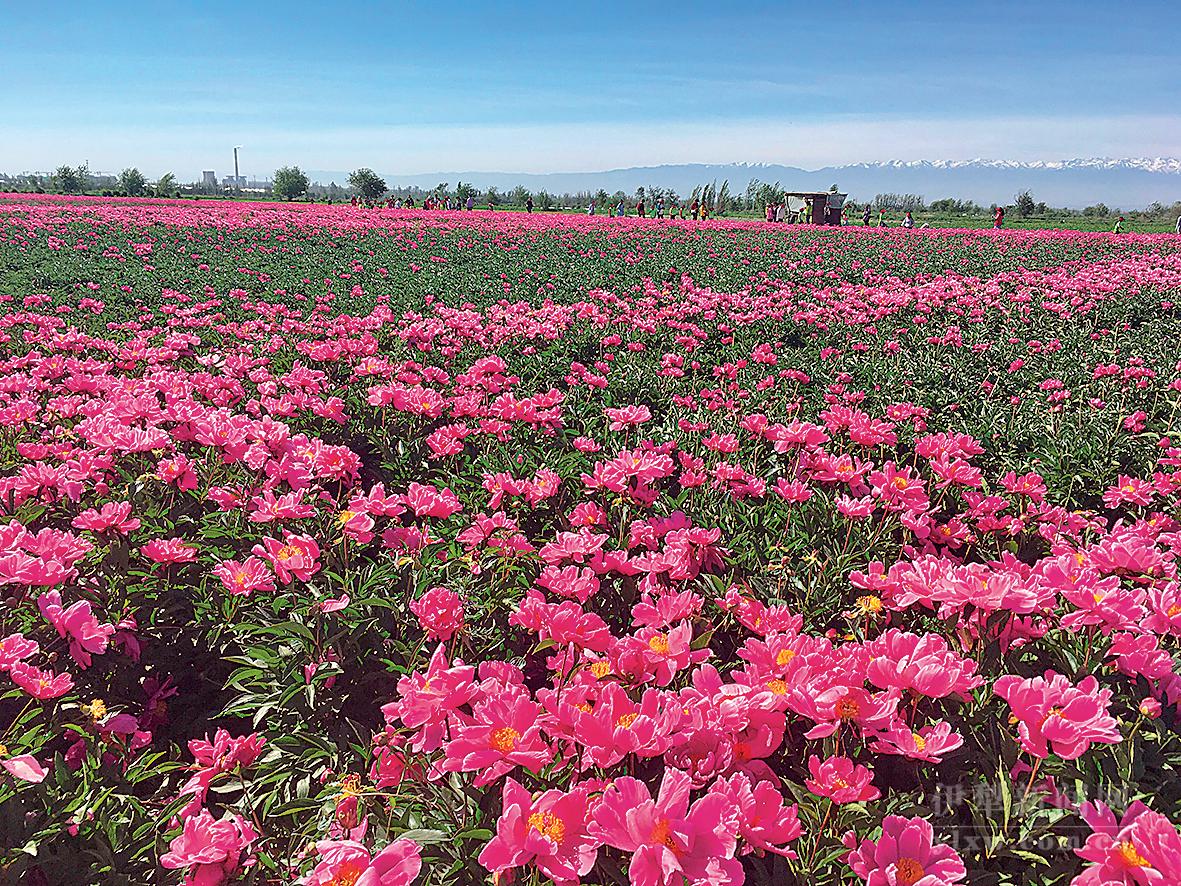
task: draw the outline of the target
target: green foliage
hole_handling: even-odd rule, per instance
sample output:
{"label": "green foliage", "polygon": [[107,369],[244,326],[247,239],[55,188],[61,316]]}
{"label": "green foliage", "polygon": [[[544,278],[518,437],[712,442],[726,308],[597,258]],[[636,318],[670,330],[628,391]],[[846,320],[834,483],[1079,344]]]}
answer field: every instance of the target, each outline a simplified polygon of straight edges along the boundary
{"label": "green foliage", "polygon": [[[385,180],[369,168],[360,168],[349,174],[349,187],[360,196],[368,200],[373,200],[382,196],[387,190]],[[276,188],[278,179],[278,173],[276,173]],[[304,191],[307,186],[305,176]]]}
{"label": "green foliage", "polygon": [[309,180],[306,174],[297,166],[284,166],[275,171],[273,178],[272,189],[276,197],[289,201],[304,195],[309,187]]}
{"label": "green foliage", "polygon": [[145,177],[137,168],[132,167],[122,170],[119,177],[120,189],[125,195],[133,197],[141,196],[146,192],[147,184]]}

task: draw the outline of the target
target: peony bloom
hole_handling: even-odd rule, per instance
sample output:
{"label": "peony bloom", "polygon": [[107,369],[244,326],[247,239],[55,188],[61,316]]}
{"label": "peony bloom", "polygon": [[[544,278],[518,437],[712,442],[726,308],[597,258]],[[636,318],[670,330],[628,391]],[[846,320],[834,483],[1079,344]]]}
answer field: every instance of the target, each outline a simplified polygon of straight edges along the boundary
{"label": "peony bloom", "polygon": [[73,688],[73,677],[67,672],[56,674],[42,670],[32,665],[22,662],[9,668],[9,675],[13,682],[29,695],[40,700],[46,700],[63,696]]}
{"label": "peony bloom", "polygon": [[539,708],[521,689],[518,694],[505,693],[493,696],[475,706],[472,724],[453,727],[451,738],[445,746],[446,756],[442,767],[444,771],[479,771],[473,783],[478,787],[494,781],[520,765],[534,773],[538,772],[553,759],[553,753],[541,735],[538,720]]}
{"label": "peony bloom", "polygon": [[464,628],[464,613],[462,601],[458,594],[446,588],[434,587],[425,592],[418,598],[410,602],[409,607],[427,634],[428,639],[446,641]]}
{"label": "peony bloom", "polygon": [[933,844],[933,827],[922,817],[907,818],[891,815],[883,820],[882,833],[877,841],[864,840],[858,845],[853,831],[845,835],[844,842],[852,851],[845,858],[852,871],[869,886],[953,886],[966,878],[966,869],[958,854],[947,844]]}
{"label": "peony bloom", "polygon": [[1082,848],[1074,850],[1078,856],[1092,864],[1071,882],[1073,886],[1162,886],[1181,882],[1181,837],[1172,823],[1164,816],[1149,809],[1137,800],[1129,807],[1120,821],[1104,803],[1083,803],[1079,813],[1093,831]]}
{"label": "peony bloom", "polygon": [[1019,741],[1023,750],[1038,758],[1045,758],[1052,752],[1065,759],[1077,759],[1094,743],[1117,743],[1122,740],[1117,723],[1108,713],[1111,690],[1098,690],[1098,681],[1089,675],[1076,687],[1064,676],[1048,669],[1043,677],[1025,679],[1012,675],[1001,676],[994,684],[995,693],[1007,701],[1019,726]]}
{"label": "peony bloom", "polygon": [[647,786],[636,778],[620,777],[607,788],[594,812],[590,833],[602,843],[633,854],[628,870],[630,882],[636,886],[682,886],[685,880],[717,886],[742,882],[742,866],[734,857],[740,816],[730,799],[719,792],[710,793],[689,806],[690,780],[688,775],[676,769],[666,769],[657,798],[653,799]]}
{"label": "peony bloom", "polygon": [[868,801],[880,797],[881,793],[872,783],[872,771],[866,767],[856,764],[848,758],[835,756],[822,761],[814,755],[809,758],[809,768],[812,778],[805,781],[807,788],[819,796],[826,797],[838,804]]}
{"label": "peony bloom", "polygon": [[63,608],[60,594],[55,590],[40,595],[37,602],[40,612],[54,627],[60,636],[69,640],[70,654],[81,667],[88,668],[92,662],[92,654],[104,654],[109,640],[115,630],[113,625],[102,623],[93,615],[90,603],[85,601],[76,602],[67,608]]}
{"label": "peony bloom", "polygon": [[227,813],[221,820],[215,820],[207,810],[202,809],[201,813],[186,820],[181,834],[171,841],[168,853],[161,856],[160,863],[165,869],[185,869],[185,886],[220,886],[237,873],[242,863],[241,854],[257,840],[257,835],[246,820],[240,816]]}
{"label": "peony bloom", "polygon": [[870,750],[876,753],[880,753],[905,756],[914,759],[935,763],[941,763],[943,756],[961,747],[964,739],[958,734],[951,731],[950,723],[942,721],[930,726],[923,727],[914,732],[903,723],[898,723],[891,729],[876,736]]}
{"label": "peony bloom", "polygon": [[108,502],[99,509],[89,509],[76,516],[71,524],[74,528],[100,532],[111,531],[124,535],[139,528],[141,524],[140,520],[131,516],[132,507],[130,502]]}
{"label": "peony bloom", "polygon": [[14,633],[0,640],[0,671],[7,671],[39,651],[39,644],[35,641],[27,639],[20,633]]}
{"label": "peony bloom", "polygon": [[192,562],[196,557],[198,549],[178,538],[155,539],[141,546],[140,553],[149,560],[160,564],[183,563]]}
{"label": "peony bloom", "polygon": [[781,791],[770,780],[753,782],[746,773],[738,772],[726,779],[719,778],[711,788],[711,792],[723,793],[739,813],[739,836],[741,840],[740,855],[752,852],[770,852],[790,858],[798,857],[793,850],[786,848],[786,844],[798,838],[802,832],[795,804],[784,806]]}
{"label": "peony bloom", "polygon": [[412,482],[409,486],[404,498],[406,504],[419,518],[424,516],[439,519],[444,519],[462,510],[462,506],[453,492],[449,489],[438,490],[434,487]]}
{"label": "peony bloom", "polygon": [[284,538],[282,542],[273,538],[265,538],[262,545],[255,545],[251,552],[269,562],[280,580],[285,584],[291,584],[296,578],[306,582],[321,568],[317,561],[320,551],[316,542],[309,537],[284,531]]}
{"label": "peony bloom", "polygon": [[0,759],[0,766],[16,779],[30,783],[37,784],[43,781],[47,774],[47,770],[31,755],[26,754],[8,758]]}
{"label": "peony bloom", "polygon": [[435,650],[425,674],[414,673],[401,677],[398,683],[399,700],[383,705],[382,711],[388,722],[396,717],[401,719],[404,725],[415,732],[411,744],[415,751],[429,753],[439,749],[445,742],[447,720],[450,714],[467,704],[476,696],[477,688],[473,681],[475,669],[456,660],[454,667],[449,667],[445,648],[441,643]]}
{"label": "peony bloom", "polygon": [[254,555],[241,562],[230,560],[222,561],[214,570],[214,574],[221,580],[224,587],[229,593],[248,597],[258,591],[275,591],[273,576],[263,560]]}
{"label": "peony bloom", "polygon": [[484,846],[479,856],[479,863],[494,874],[531,864],[542,874],[558,883],[576,883],[593,868],[597,855],[597,844],[588,834],[588,800],[586,790],[577,788],[569,793],[553,790],[546,791],[535,798],[515,780],[507,778],[502,793],[502,811],[496,827],[496,835]]}
{"label": "peony bloom", "polygon": [[310,874],[297,882],[305,886],[410,886],[421,870],[420,846],[410,839],[399,839],[391,843],[376,855],[372,855],[362,844],[349,840],[326,840],[318,842],[315,847],[320,860]]}

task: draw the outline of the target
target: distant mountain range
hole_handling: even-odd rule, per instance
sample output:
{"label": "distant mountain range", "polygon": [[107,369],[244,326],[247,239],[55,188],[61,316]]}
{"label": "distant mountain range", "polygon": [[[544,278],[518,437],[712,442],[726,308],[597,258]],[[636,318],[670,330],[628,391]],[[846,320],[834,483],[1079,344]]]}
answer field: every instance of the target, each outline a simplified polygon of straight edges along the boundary
{"label": "distant mountain range", "polygon": [[[858,199],[867,200],[880,193],[910,193],[923,195],[928,202],[945,197],[974,200],[982,204],[1011,203],[1018,192],[1029,189],[1036,200],[1055,206],[1080,208],[1102,202],[1112,208],[1135,209],[1157,202],[1167,205],[1181,199],[1181,158],[1090,159],[1026,162],[995,160],[891,161],[834,166],[811,170],[784,165],[743,163],[662,165],[591,172],[528,173],[456,171],[409,175],[382,172],[389,186],[416,186],[429,189],[444,181],[453,187],[459,180],[483,189],[493,186],[505,191],[520,183],[535,193],[544,189],[552,194],[622,190],[630,195],[638,186],[671,188],[684,197],[697,185],[728,180],[731,193],[743,192],[752,179],[780,185],[788,190],[826,190],[833,184]],[[317,182],[346,184],[349,172],[310,170],[308,175]]]}

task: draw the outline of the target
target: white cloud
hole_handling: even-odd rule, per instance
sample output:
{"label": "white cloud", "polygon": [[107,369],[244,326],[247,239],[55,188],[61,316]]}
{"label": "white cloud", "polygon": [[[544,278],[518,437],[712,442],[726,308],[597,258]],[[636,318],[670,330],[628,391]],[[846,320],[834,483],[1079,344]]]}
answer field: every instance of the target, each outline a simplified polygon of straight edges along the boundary
{"label": "white cloud", "polygon": [[680,163],[769,162],[813,168],[855,162],[892,159],[968,159],[976,157],[1017,160],[1047,160],[1093,156],[1136,157],[1174,154],[1181,139],[1181,115],[1139,115],[936,119],[879,119],[844,117],[800,122],[757,120],[585,124],[398,126],[251,130],[249,124],[140,127],[89,124],[56,128],[8,126],[0,151],[0,170],[15,172],[50,169],[62,163],[89,161],[91,169],[109,171],[135,164],[151,176],[170,170],[187,179],[208,167],[222,174],[231,169],[233,144],[242,144],[242,172],[265,175],[280,165],[294,162],[306,168],[346,170],[365,165],[390,173],[411,174],[444,171],[562,172]]}

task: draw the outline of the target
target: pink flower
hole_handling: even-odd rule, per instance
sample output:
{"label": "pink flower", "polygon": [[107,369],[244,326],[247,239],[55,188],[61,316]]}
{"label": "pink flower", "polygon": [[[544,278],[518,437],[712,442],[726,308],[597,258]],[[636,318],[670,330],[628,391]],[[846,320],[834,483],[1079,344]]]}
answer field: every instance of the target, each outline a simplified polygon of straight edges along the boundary
{"label": "pink flower", "polygon": [[181,491],[189,491],[197,488],[198,481],[191,464],[186,456],[177,454],[174,458],[160,460],[157,465],[157,476],[166,483],[174,483]]}
{"label": "pink flower", "polygon": [[630,427],[637,426],[651,419],[652,415],[648,407],[644,405],[630,405],[619,408],[608,408],[603,411],[610,420],[609,430],[614,431],[624,430]]}
{"label": "pink flower", "polygon": [[1076,687],[1064,676],[1048,669],[1043,677],[1025,679],[1012,675],[1001,676],[994,684],[994,692],[1009,703],[1014,716],[1019,720],[1019,741],[1023,750],[1039,758],[1045,758],[1052,752],[1066,759],[1077,759],[1094,743],[1117,743],[1122,740],[1117,723],[1108,713],[1111,690],[1098,690],[1098,681],[1089,675]]}
{"label": "pink flower", "polygon": [[597,854],[597,844],[588,834],[588,807],[586,790],[577,788],[569,793],[549,789],[535,798],[513,778],[507,778],[502,791],[502,810],[496,826],[496,835],[480,851],[479,862],[490,871],[497,873],[531,864],[542,874],[558,883],[576,883],[593,868]]}
{"label": "pink flower", "polygon": [[1102,803],[1083,803],[1079,813],[1093,831],[1082,848],[1074,850],[1078,856],[1092,864],[1071,882],[1073,886],[1162,886],[1181,882],[1181,836],[1165,816],[1150,810],[1137,800],[1127,810],[1119,822],[1110,809]]}
{"label": "pink flower", "polygon": [[966,869],[958,854],[947,844],[933,844],[933,827],[922,817],[906,818],[890,815],[883,820],[882,833],[877,841],[863,840],[858,847],[854,832],[847,833],[843,842],[852,850],[846,857],[846,862],[857,876],[866,882],[866,886],[953,886],[966,878]]}
{"label": "pink flower", "polygon": [[38,598],[38,607],[41,613],[55,628],[60,636],[69,640],[70,654],[81,667],[88,668],[92,661],[91,655],[105,653],[109,639],[114,633],[114,626],[99,622],[92,612],[90,602],[80,601],[63,610],[60,593],[51,590]]}
{"label": "pink flower", "polygon": [[227,813],[221,820],[214,820],[208,810],[202,809],[200,814],[186,819],[181,833],[170,842],[170,851],[159,858],[161,865],[168,869],[186,869],[184,883],[188,886],[219,886],[227,881],[240,869],[242,852],[250,847],[258,836],[243,817]]}
{"label": "pink flower", "polygon": [[21,633],[15,633],[0,640],[0,671],[7,671],[38,652],[39,646],[36,641],[26,639]]}
{"label": "pink flower", "polygon": [[29,695],[40,700],[46,700],[63,696],[73,688],[73,677],[67,672],[55,674],[22,662],[13,666],[10,670],[9,675],[13,682]]}
{"label": "pink flower", "polygon": [[32,755],[24,754],[12,758],[0,759],[0,766],[17,779],[37,785],[45,779],[47,772]]}
{"label": "pink flower", "polygon": [[176,538],[168,539],[155,539],[141,546],[140,553],[154,562],[164,564],[192,562],[197,556],[197,547],[186,544],[182,539]]}
{"label": "pink flower", "polygon": [[475,669],[458,661],[450,668],[444,647],[441,643],[435,650],[425,674],[414,673],[401,677],[398,683],[399,700],[382,706],[382,713],[389,720],[398,716],[404,725],[415,732],[411,746],[415,751],[428,753],[439,749],[444,744],[447,720],[450,714],[471,701],[478,689],[473,681]]}
{"label": "pink flower", "polygon": [[636,778],[620,777],[607,788],[594,812],[589,833],[604,844],[632,853],[628,871],[630,882],[636,886],[681,886],[686,878],[693,883],[714,886],[742,882],[742,866],[734,857],[739,816],[731,801],[721,793],[709,793],[690,806],[690,780],[688,775],[676,769],[666,769],[657,798],[653,800],[647,786]]}
{"label": "pink flower", "polygon": [[222,561],[214,570],[214,574],[221,580],[224,587],[229,593],[248,597],[258,591],[275,591],[273,576],[263,560],[254,555],[241,562],[230,560]]}
{"label": "pink flower", "polygon": [[427,634],[428,639],[446,641],[464,628],[464,612],[461,598],[453,591],[440,587],[434,587],[425,592],[418,598],[410,602],[409,607]]}
{"label": "pink flower", "polygon": [[471,724],[454,727],[445,748],[444,771],[480,771],[473,783],[477,787],[490,783],[520,765],[536,774],[553,759],[553,752],[541,736],[539,724],[539,708],[522,690],[520,694],[497,694],[476,705]]}
{"label": "pink flower", "polygon": [[309,875],[298,882],[304,886],[396,886],[409,886],[419,874],[421,867],[420,846],[410,839],[399,839],[391,843],[374,857],[362,844],[349,840],[328,840],[317,842],[315,849],[321,860]]}
{"label": "pink flower", "polygon": [[141,524],[141,520],[130,516],[132,508],[130,502],[108,502],[99,509],[89,509],[81,513],[73,520],[71,525],[75,528],[99,532],[112,531],[125,535],[139,528]]}
{"label": "pink flower", "polygon": [[412,481],[405,496],[405,502],[416,515],[444,519],[461,510],[462,506],[450,488],[441,490]]}
{"label": "pink flower", "polygon": [[320,552],[317,543],[309,537],[284,531],[284,538],[282,542],[273,538],[265,538],[262,545],[255,545],[252,549],[252,554],[263,558],[270,563],[278,578],[285,584],[291,584],[296,578],[307,582],[320,568],[317,558]]}
{"label": "pink flower", "polygon": [[872,800],[881,796],[880,791],[872,785],[872,771],[866,767],[856,764],[848,758],[837,756],[831,757],[823,761],[814,755],[809,758],[808,765],[812,778],[804,781],[807,788],[819,796],[826,797],[839,804]]}
{"label": "pink flower", "polygon": [[902,723],[898,723],[891,729],[876,736],[869,749],[876,753],[899,755],[935,763],[941,762],[943,756],[961,747],[964,739],[958,734],[951,731],[950,723],[940,722],[914,731]]}
{"label": "pink flower", "polygon": [[773,783],[768,781],[753,782],[745,772],[738,772],[726,779],[719,778],[711,788],[711,792],[723,793],[739,813],[739,836],[742,842],[739,854],[754,852],[770,852],[794,859],[797,854],[785,845],[798,838],[802,832],[795,804],[783,806],[783,796]]}

